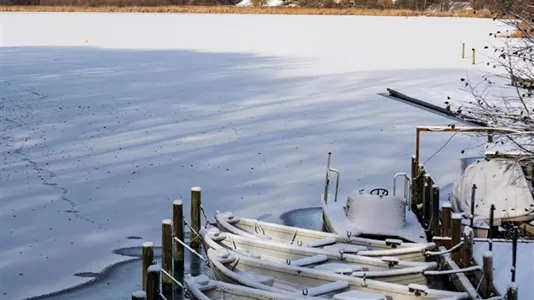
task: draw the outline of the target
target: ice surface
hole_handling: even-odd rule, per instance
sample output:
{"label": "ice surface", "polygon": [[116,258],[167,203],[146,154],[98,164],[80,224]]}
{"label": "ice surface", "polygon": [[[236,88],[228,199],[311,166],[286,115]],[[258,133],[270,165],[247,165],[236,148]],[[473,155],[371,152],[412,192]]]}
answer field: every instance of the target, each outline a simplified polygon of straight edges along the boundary
{"label": "ice surface", "polygon": [[[265,221],[281,222],[278,216],[286,211],[315,205],[323,187],[326,153],[331,150],[341,172],[340,193],[346,194],[391,183],[394,172],[409,171],[416,125],[446,125],[453,121],[378,95],[389,86],[404,91],[428,89],[445,94],[459,89],[458,78],[475,69],[458,55],[462,41],[481,48],[495,24],[490,20],[471,19],[334,16],[219,15],[84,13],[2,13],[1,104],[0,238],[3,247],[0,256],[0,295],[9,299],[20,299],[64,289],[90,280],[72,275],[81,272],[99,272],[107,266],[125,259],[112,253],[112,249],[142,245],[143,240],[161,244],[161,220],[171,217],[173,199],[183,199],[184,211],[188,217],[190,187],[201,186],[203,205],[209,218],[218,209],[253,218],[269,213]],[[438,185],[447,185],[460,174],[460,158],[473,154],[459,150],[477,142],[461,137],[454,139],[426,165]],[[451,135],[431,133],[422,137],[421,160],[426,161]]]}
{"label": "ice surface", "polygon": [[[494,282],[496,288],[502,296],[504,295],[511,283],[511,274],[513,253],[512,248],[512,243],[493,242],[492,252],[488,251],[489,247],[487,242],[476,242],[473,247],[474,249],[474,258],[479,265],[482,265],[483,257],[488,256],[492,257]],[[531,267],[534,260],[534,243],[517,243],[516,281],[514,285],[518,288],[519,300],[527,300],[534,299],[534,269]]]}

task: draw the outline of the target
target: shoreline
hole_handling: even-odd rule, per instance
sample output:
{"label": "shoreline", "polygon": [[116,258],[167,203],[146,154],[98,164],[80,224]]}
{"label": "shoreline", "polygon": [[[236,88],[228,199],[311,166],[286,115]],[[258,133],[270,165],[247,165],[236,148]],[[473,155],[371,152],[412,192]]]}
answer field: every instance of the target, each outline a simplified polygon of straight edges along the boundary
{"label": "shoreline", "polygon": [[447,17],[470,18],[493,18],[494,14],[488,10],[480,11],[466,10],[453,12],[419,11],[399,9],[372,9],[350,8],[318,8],[296,7],[248,7],[226,6],[40,6],[36,5],[30,6],[20,6],[0,5],[0,12],[110,12],[133,13],[181,13],[204,14],[264,14],[287,15],[325,15],[380,16],[415,17]]}

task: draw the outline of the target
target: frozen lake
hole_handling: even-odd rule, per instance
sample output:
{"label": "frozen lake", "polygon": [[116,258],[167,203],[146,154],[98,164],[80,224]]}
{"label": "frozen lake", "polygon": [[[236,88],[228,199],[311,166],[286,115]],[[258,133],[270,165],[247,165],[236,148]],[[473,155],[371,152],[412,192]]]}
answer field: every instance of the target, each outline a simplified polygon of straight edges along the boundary
{"label": "frozen lake", "polygon": [[[484,64],[470,65],[470,59],[460,59],[461,42],[481,50],[496,24],[490,20],[476,19],[332,16],[215,15],[76,13],[1,13],[1,105],[0,238],[2,242],[0,299],[21,299],[55,292],[91,280],[74,274],[87,272],[98,273],[110,265],[130,258],[114,254],[113,249],[137,247],[148,239],[159,245],[161,220],[171,216],[172,199],[186,199],[184,210],[189,212],[188,199],[191,186],[202,187],[204,208],[211,219],[216,210],[282,223],[281,214],[290,210],[318,206],[322,192],[327,152],[333,151],[333,166],[341,170],[341,197],[358,190],[391,185],[394,172],[408,171],[415,144],[415,125],[447,125],[454,121],[379,95],[389,87],[440,102],[448,92],[458,97],[469,97],[461,88],[459,78],[469,73],[478,79]],[[462,158],[480,155],[473,140],[458,135],[426,165],[441,187],[449,186],[459,175]],[[427,134],[421,146],[423,162],[445,144],[450,134]]]}

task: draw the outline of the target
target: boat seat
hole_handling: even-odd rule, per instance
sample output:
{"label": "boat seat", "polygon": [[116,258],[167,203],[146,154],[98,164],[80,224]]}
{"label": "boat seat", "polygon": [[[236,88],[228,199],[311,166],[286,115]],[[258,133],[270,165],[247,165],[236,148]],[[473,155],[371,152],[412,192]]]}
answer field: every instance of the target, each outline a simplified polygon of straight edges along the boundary
{"label": "boat seat", "polygon": [[335,282],[330,282],[319,286],[313,287],[303,290],[303,295],[310,296],[308,297],[318,296],[338,291],[348,289],[349,285],[347,281],[337,281]]}
{"label": "boat seat", "polygon": [[255,274],[244,272],[238,271],[237,274],[242,277],[264,285],[273,286],[274,280],[274,278],[270,276],[267,276],[259,274]]}
{"label": "boat seat", "polygon": [[333,263],[332,263],[325,263],[327,264],[322,264],[314,267],[314,269],[329,271],[339,274],[349,274],[349,275],[354,272],[363,271],[362,267],[360,265],[356,264]]}
{"label": "boat seat", "polygon": [[254,253],[248,250],[242,249],[233,249],[231,250],[241,255],[248,256],[246,257],[251,257],[259,259],[261,259],[261,255],[257,253]]}
{"label": "boat seat", "polygon": [[369,250],[366,246],[362,246],[358,245],[341,243],[336,243],[336,244],[324,247],[323,249],[336,250],[343,250],[344,253],[352,254],[356,254],[361,251],[365,251]]}
{"label": "boat seat", "polygon": [[364,292],[356,290],[352,290],[338,294],[335,294],[332,299],[335,300],[385,300],[389,298],[381,294],[368,292]]}
{"label": "boat seat", "polygon": [[392,246],[392,248],[396,248],[398,246],[402,245],[403,241],[399,239],[388,238],[384,240],[387,246]]}
{"label": "boat seat", "polygon": [[328,257],[325,255],[316,255],[308,257],[307,257],[290,261],[289,260],[289,265],[298,267],[302,267],[314,264],[322,263],[327,261]]}
{"label": "boat seat", "polygon": [[408,284],[408,288],[410,292],[414,292],[414,293],[418,294],[422,293],[427,294],[429,287],[425,285],[417,284],[410,283],[412,284]]}
{"label": "boat seat", "polygon": [[331,245],[336,243],[336,241],[334,238],[328,237],[327,238],[317,239],[303,244],[304,246],[311,247],[321,247]]}

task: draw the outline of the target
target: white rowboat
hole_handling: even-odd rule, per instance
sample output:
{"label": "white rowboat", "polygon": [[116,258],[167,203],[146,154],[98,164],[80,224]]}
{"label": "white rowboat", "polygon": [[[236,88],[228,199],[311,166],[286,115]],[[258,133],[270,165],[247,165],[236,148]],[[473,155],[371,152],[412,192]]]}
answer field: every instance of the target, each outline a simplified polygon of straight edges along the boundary
{"label": "white rowboat", "polygon": [[424,285],[412,284],[408,286],[356,277],[324,272],[309,268],[280,264],[263,259],[246,256],[241,256],[225,249],[207,249],[208,260],[215,279],[229,283],[242,285],[248,287],[275,293],[284,293],[297,296],[319,297],[327,299],[344,300],[369,299],[374,300],[416,300],[439,299],[468,299],[468,293],[453,292],[431,289]]}
{"label": "white rowboat", "polygon": [[363,277],[401,284],[408,284],[412,283],[427,284],[427,279],[423,272],[429,270],[437,269],[438,264],[434,262],[419,262],[403,261],[393,257],[386,256],[379,258],[350,254],[350,249],[319,249],[265,240],[247,238],[220,231],[216,228],[202,229],[200,233],[206,248],[219,249],[224,249],[234,252],[238,257],[245,256],[260,258],[282,265],[288,265],[312,268],[320,272],[344,274],[356,277]]}
{"label": "white rowboat", "polygon": [[249,238],[255,238],[280,242],[289,244],[306,246],[320,249],[353,248],[352,254],[356,254],[364,256],[376,257],[389,256],[408,261],[425,261],[425,252],[436,248],[435,243],[411,243],[396,239],[377,240],[352,236],[345,236],[337,234],[305,229],[260,221],[241,217],[237,218],[230,212],[217,213],[215,217],[217,223],[217,227],[222,231]]}

